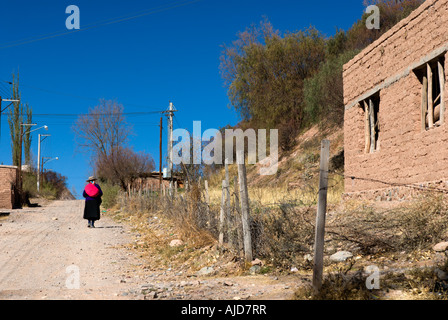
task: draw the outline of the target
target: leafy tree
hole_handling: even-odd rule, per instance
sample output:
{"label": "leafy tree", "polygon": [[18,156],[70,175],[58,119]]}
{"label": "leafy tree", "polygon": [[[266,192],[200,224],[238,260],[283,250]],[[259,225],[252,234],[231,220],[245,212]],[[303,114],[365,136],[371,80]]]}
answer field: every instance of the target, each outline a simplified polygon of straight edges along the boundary
{"label": "leafy tree", "polygon": [[400,21],[408,16],[413,11],[419,7],[425,0],[364,0],[364,6],[374,5],[378,6],[380,13],[380,29],[366,29],[366,21],[370,14],[364,13],[362,16],[347,32],[347,49],[352,50],[361,50],[376,40]]}
{"label": "leafy tree", "polygon": [[[15,75],[13,73],[12,90],[12,99],[20,101],[15,101],[8,111],[8,122],[10,130],[12,153],[12,159],[13,165],[18,166],[21,153],[20,147],[21,123],[32,124],[32,107],[27,103],[24,111],[24,107],[21,101],[21,94],[19,88],[19,74]],[[25,156],[25,164],[31,165],[31,146],[32,138],[28,127],[24,129],[24,133],[22,138]]]}
{"label": "leafy tree", "polygon": [[282,144],[282,131],[290,129],[297,132],[306,121],[306,116],[303,106],[303,88],[304,80],[316,72],[321,62],[325,60],[325,39],[316,29],[312,28],[302,31],[280,35],[266,19],[258,27],[252,26],[238,35],[238,39],[230,47],[224,46],[221,58],[221,71],[232,107],[239,113],[242,119],[267,129],[274,128],[280,128],[280,144]]}
{"label": "leafy tree", "polygon": [[23,106],[20,100],[19,83],[19,74],[15,75],[13,73],[12,78],[12,99],[19,101],[15,101],[8,111],[8,122],[10,130],[11,139],[12,161],[14,166],[19,166],[20,150],[21,146],[20,145],[21,125],[23,122]]}
{"label": "leafy tree", "polygon": [[[25,162],[25,164],[30,165],[31,165],[31,148],[32,138],[29,127],[28,128],[24,135],[24,141],[23,139],[24,144]],[[24,123],[31,124],[32,122],[32,109],[29,105],[28,102],[25,107],[26,117],[26,122]]]}
{"label": "leafy tree", "polygon": [[344,115],[343,78],[343,65],[353,58],[358,51],[347,51],[339,55],[330,57],[326,62],[321,65],[319,71],[316,75],[305,80],[304,91],[304,96],[307,114],[312,123],[323,123],[327,121],[331,124],[341,125],[343,123]]}

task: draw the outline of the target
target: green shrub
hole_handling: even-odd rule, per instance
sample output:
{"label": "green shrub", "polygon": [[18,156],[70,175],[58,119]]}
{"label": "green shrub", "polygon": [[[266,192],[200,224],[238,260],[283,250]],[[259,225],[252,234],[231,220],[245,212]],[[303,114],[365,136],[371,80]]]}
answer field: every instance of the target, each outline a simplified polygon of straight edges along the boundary
{"label": "green shrub", "polygon": [[119,186],[107,183],[101,184],[101,186],[103,193],[102,201],[102,205],[106,208],[110,208],[114,207],[117,203],[117,197],[120,190]]}

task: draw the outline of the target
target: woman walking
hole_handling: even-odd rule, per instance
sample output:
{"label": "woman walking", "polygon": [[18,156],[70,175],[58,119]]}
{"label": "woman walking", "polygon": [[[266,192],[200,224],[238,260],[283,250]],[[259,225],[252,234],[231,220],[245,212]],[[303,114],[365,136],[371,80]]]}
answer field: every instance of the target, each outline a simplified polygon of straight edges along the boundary
{"label": "woman walking", "polygon": [[101,198],[103,193],[99,185],[94,182],[98,179],[92,176],[85,182],[88,182],[84,190],[83,195],[86,200],[85,203],[84,216],[82,217],[88,221],[88,228],[94,228],[94,222],[100,219],[100,206],[102,201]]}

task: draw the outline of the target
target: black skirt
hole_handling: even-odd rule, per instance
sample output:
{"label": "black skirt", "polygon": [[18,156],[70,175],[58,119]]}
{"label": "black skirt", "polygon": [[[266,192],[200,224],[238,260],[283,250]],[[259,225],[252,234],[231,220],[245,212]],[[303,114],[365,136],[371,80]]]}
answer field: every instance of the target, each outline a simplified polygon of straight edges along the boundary
{"label": "black skirt", "polygon": [[88,220],[92,220],[97,221],[95,220],[100,220],[100,206],[101,202],[96,199],[94,200],[86,200],[85,203],[84,214],[83,218]]}

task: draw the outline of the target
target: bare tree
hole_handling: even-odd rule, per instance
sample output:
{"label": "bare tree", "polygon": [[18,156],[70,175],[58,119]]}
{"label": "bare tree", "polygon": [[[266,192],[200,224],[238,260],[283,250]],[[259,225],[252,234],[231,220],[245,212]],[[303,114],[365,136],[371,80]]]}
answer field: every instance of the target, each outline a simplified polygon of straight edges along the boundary
{"label": "bare tree", "polygon": [[90,109],[88,114],[79,117],[72,128],[76,136],[78,146],[85,148],[91,151],[96,158],[110,156],[114,150],[119,150],[120,147],[124,147],[132,130],[129,124],[127,123],[123,114],[123,106],[115,101],[105,100],[100,100],[100,103],[92,109]]}

